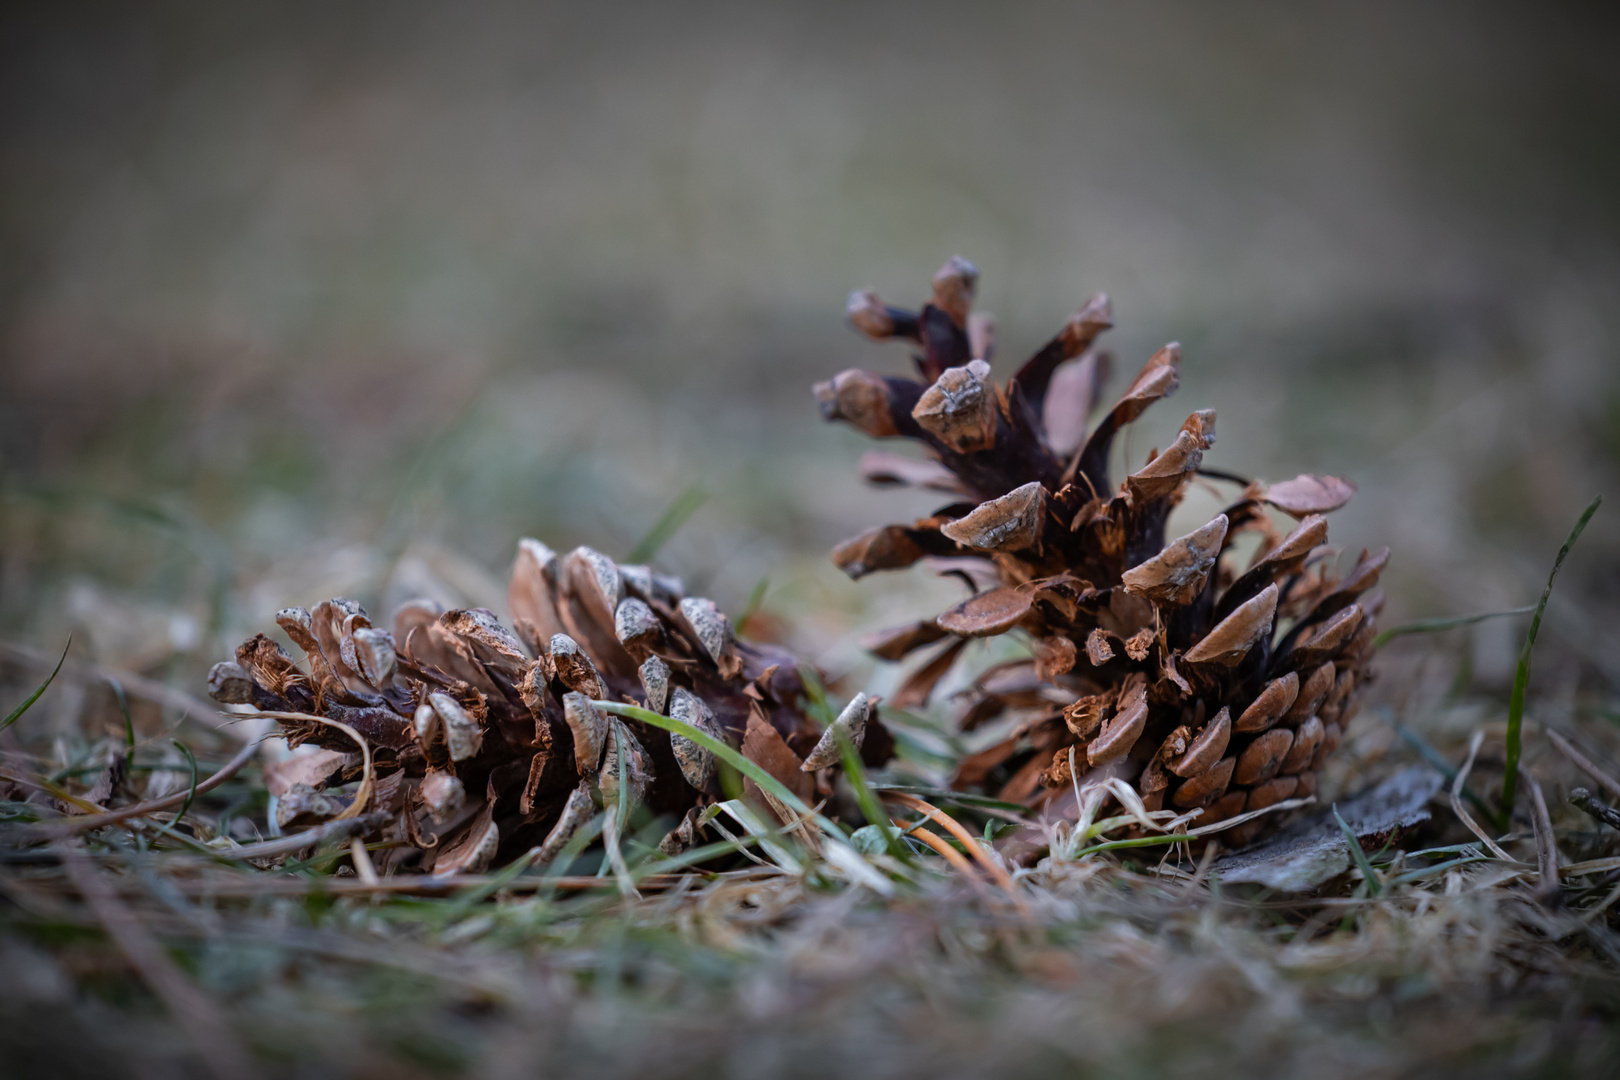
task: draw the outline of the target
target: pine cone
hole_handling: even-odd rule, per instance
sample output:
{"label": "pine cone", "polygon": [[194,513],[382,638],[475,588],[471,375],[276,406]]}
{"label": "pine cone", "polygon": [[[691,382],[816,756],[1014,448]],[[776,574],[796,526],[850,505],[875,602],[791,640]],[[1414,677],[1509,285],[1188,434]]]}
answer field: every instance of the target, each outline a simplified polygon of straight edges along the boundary
{"label": "pine cone", "polygon": [[[991,379],[992,322],[969,312],[978,274],[970,262],[954,257],[933,278],[933,297],[917,312],[891,307],[869,291],[851,295],[848,320],[870,338],[914,341],[919,380],[848,370],[814,388],[825,418],[848,421],[874,437],[908,437],[926,445],[933,462],[870,452],[861,464],[869,481],[945,491],[959,498],[922,520],[873,529],[835,548],[832,559],[853,578],[926,561],[969,582],[975,593],[937,618],[884,632],[867,641],[873,654],[890,661],[943,642],[903,685],[893,704],[920,707],[970,640],[1021,631],[1032,646],[1032,659],[992,667],[974,681],[959,726],[969,730],[1011,711],[1019,719],[1003,741],[962,761],[956,783],[1060,814],[1072,805],[1075,778],[1119,776],[1136,786],[1148,808],[1202,809],[1197,826],[1315,792],[1317,773],[1357,711],[1357,687],[1366,680],[1380,598],[1372,589],[1389,552],[1366,553],[1342,579],[1332,571],[1324,514],[1345,504],[1355,488],[1345,480],[1307,475],[1267,486],[1201,467],[1215,439],[1215,413],[1208,409],[1191,414],[1170,446],[1114,489],[1107,471],[1116,433],[1179,386],[1180,349],[1171,343],[1153,355],[1110,411],[1086,432],[1111,360],[1092,346],[1113,321],[1107,296],[1094,296],[1002,387]],[[1166,543],[1166,522],[1194,475],[1245,485],[1230,507],[1203,526]],[[1245,529],[1261,533],[1263,555],[1244,570],[1231,565],[1230,544]],[[1222,840],[1242,844],[1275,823],[1272,814],[1233,828]],[[1272,525],[1267,506],[1298,521],[1285,537]]]}
{"label": "pine cone", "polygon": [[[538,845],[540,862],[554,858],[600,802],[616,802],[623,777],[637,802],[681,821],[662,846],[670,852],[695,844],[693,809],[719,796],[718,773],[710,752],[689,740],[634,720],[611,721],[592,701],[613,700],[637,704],[725,739],[805,799],[823,798],[831,791],[831,768],[804,767],[824,733],[803,711],[804,687],[795,659],[781,649],[739,641],[712,601],[683,595],[682,583],[641,566],[622,566],[584,546],[561,558],[536,540],[522,540],[507,592],[515,634],[484,609],[441,611],[426,602],[407,603],[394,617],[392,633],[376,628],[359,605],[341,598],[280,612],[276,621],[308,657],[307,675],[270,638],[258,634],[210,674],[210,692],[218,700],[275,713],[291,746],[309,742],[334,752],[317,786],[360,777],[355,740],[335,721],[367,741],[376,761],[366,808],[395,815],[384,835],[403,844],[389,852],[390,867],[446,873],[475,872]],[[875,718],[855,734],[865,760],[878,765],[892,753],[892,739]],[[344,807],[305,788],[284,805],[330,817]]]}

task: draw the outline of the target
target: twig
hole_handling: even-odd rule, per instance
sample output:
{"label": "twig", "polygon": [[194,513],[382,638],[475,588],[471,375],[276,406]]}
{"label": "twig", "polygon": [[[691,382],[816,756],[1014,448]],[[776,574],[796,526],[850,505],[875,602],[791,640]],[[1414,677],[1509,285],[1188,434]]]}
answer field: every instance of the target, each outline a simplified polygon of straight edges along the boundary
{"label": "twig", "polygon": [[70,843],[61,847],[63,867],[92,912],[147,985],[161,999],[174,1020],[187,1032],[211,1072],[222,1080],[236,1080],[258,1074],[241,1046],[235,1041],[213,1001],[194,986],[80,850]]}
{"label": "twig", "polygon": [[384,812],[376,812],[352,818],[338,818],[306,831],[272,840],[215,851],[217,857],[234,861],[270,858],[292,854],[304,848],[328,839],[342,839],[366,833],[387,823],[392,816]]}
{"label": "twig", "polygon": [[[196,878],[178,878],[169,882],[181,895],[226,898],[252,898],[264,896],[361,895],[442,896],[466,889],[483,888],[497,882],[500,888],[518,893],[544,889],[571,892],[586,892],[616,887],[612,877],[524,874],[506,882],[499,882],[499,875],[447,875],[441,878],[414,874],[383,878],[374,886],[357,878],[307,877],[253,871],[212,874]],[[782,876],[783,870],[770,864],[762,869],[731,871],[713,874],[698,872],[649,874],[636,880],[641,891],[660,891],[678,886],[695,878],[700,881],[743,881]],[[95,861],[91,855],[85,854],[86,861]]]}
{"label": "twig", "polygon": [[1559,894],[1557,854],[1548,808],[1539,783],[1531,776],[1529,782],[1533,805],[1533,821],[1540,879],[1537,891],[1546,903],[1555,901]]}
{"label": "twig", "polygon": [[1549,728],[1546,733],[1553,745],[1580,770],[1585,773],[1616,798],[1620,798],[1620,782],[1611,777],[1577,749],[1560,733]]}
{"label": "twig", "polygon": [[1595,819],[1615,829],[1620,830],[1620,811],[1601,803],[1585,788],[1575,788],[1570,792],[1569,801]]}
{"label": "twig", "polygon": [[67,836],[179,806],[194,796],[207,793],[231,778],[254,756],[260,744],[251,740],[228,762],[207,779],[200,782],[194,788],[105,813],[84,815],[37,828],[48,831],[55,836]]}

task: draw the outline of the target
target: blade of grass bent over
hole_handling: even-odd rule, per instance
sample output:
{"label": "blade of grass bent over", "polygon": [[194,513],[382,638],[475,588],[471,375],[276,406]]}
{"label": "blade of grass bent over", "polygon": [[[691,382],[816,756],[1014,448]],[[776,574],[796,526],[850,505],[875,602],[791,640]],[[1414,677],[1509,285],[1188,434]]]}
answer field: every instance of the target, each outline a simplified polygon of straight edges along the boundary
{"label": "blade of grass bent over", "polygon": [[724,742],[684,722],[663,716],[641,707],[610,701],[600,700],[591,703],[601,710],[642,722],[682,736],[709,750],[789,807],[812,820],[828,835],[840,842],[848,844],[848,836],[840,826],[815,811],[761,767]]}
{"label": "blade of grass bent over", "polygon": [[1376,897],[1381,889],[1381,884],[1366,854],[1363,850],[1358,837],[1342,817],[1334,804],[1332,813],[1344,836],[1348,852],[1362,873],[1370,896]]}
{"label": "blade of grass bent over", "polygon": [[198,764],[195,756],[187,745],[177,740],[170,740],[182,752],[189,763],[190,779],[187,795],[173,821],[177,825],[184,817],[189,810],[195,797],[199,781]]}
{"label": "blade of grass bent over", "polygon": [[1537,610],[1536,606],[1531,605],[1513,609],[1467,615],[1424,619],[1390,628],[1378,634],[1374,640],[1374,648],[1380,648],[1396,637],[1422,633],[1432,633],[1472,625],[1492,619],[1531,613]]}
{"label": "blade of grass bent over", "polygon": [[1509,829],[1516,792],[1518,765],[1521,747],[1521,734],[1525,695],[1531,668],[1531,657],[1543,615],[1557,575],[1570,551],[1602,502],[1602,496],[1596,496],[1578,519],[1559,551],[1533,616],[1519,657],[1510,701],[1506,739],[1506,754],[1500,826],[1504,831]]}
{"label": "blade of grass bent over", "polygon": [[62,655],[52,672],[42,684],[20,705],[9,714],[0,723],[0,731],[6,730],[31,708],[49,686],[61,669],[71,645],[72,638],[70,634]]}

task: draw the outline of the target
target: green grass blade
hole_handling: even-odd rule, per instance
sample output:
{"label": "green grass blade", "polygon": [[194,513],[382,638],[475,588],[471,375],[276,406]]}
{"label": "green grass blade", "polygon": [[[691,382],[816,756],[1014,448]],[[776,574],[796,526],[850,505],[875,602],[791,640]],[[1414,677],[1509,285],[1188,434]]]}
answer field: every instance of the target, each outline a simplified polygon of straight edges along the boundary
{"label": "green grass blade", "polygon": [[1332,813],[1344,836],[1349,854],[1363,874],[1369,895],[1375,897],[1380,893],[1381,885],[1369,859],[1363,850],[1356,834],[1348,825],[1339,813],[1335,804],[1332,808]]}
{"label": "green grass blade", "polygon": [[1388,885],[1393,886],[1411,883],[1458,867],[1475,863],[1495,861],[1493,856],[1476,854],[1462,857],[1405,873],[1391,880]]}
{"label": "green grass blade", "polygon": [[1398,637],[1423,633],[1434,633],[1476,624],[1493,619],[1527,614],[1537,610],[1536,606],[1532,605],[1508,610],[1450,617],[1439,617],[1419,620],[1387,629],[1376,636],[1373,643],[1375,648],[1381,648],[1391,640]]}
{"label": "green grass blade", "polygon": [[1516,792],[1518,765],[1521,749],[1522,724],[1526,691],[1531,669],[1531,657],[1545,609],[1551,594],[1556,577],[1571,549],[1603,501],[1601,495],[1594,498],[1578,519],[1558,553],[1531,621],[1519,658],[1510,701],[1506,739],[1505,772],[1502,793],[1502,806],[1499,823],[1504,832],[1510,827]]}
{"label": "green grass blade", "polygon": [[884,836],[889,853],[907,865],[911,863],[910,852],[902,841],[868,782],[864,765],[856,748],[842,728],[835,728],[839,744],[845,777],[855,792],[858,804],[868,822]]}
{"label": "green grass blade", "polygon": [[542,876],[549,878],[563,876],[589,845],[603,832],[607,819],[607,813],[599,813],[576,831],[556,857],[547,867]]}
{"label": "green grass blade", "polygon": [[[717,805],[750,835],[758,839],[760,845],[775,865],[791,874],[802,876],[807,872],[808,866],[795,849],[799,846],[747,803],[739,800],[732,800]],[[717,821],[713,827],[719,828]]]}
{"label": "green grass blade", "polygon": [[631,800],[630,795],[628,768],[629,758],[623,725],[614,720],[614,731],[618,787],[615,800],[614,817],[616,833],[622,836],[628,824]]}
{"label": "green grass blade", "polygon": [[725,840],[702,845],[676,855],[649,859],[631,870],[632,880],[638,884],[651,875],[671,872],[758,844],[761,838],[750,834],[733,840]]}
{"label": "green grass blade", "polygon": [[194,800],[199,780],[198,764],[194,754],[187,745],[177,740],[170,740],[174,745],[182,751],[188,761],[190,772],[190,788],[186,798],[172,822],[177,824],[184,818]]}
{"label": "green grass blade", "polygon": [[816,812],[761,767],[724,742],[684,722],[660,715],[641,707],[609,701],[594,701],[594,705],[601,710],[645,723],[682,736],[711,751],[791,809],[815,822],[821,829],[840,842],[848,844],[848,836],[840,826]]}
{"label": "green grass blade", "polygon": [[742,611],[737,617],[734,625],[740,628],[761,609],[764,599],[768,592],[771,579],[767,576],[761,578],[752,590]]}
{"label": "green grass blade", "polygon": [[62,655],[52,672],[42,684],[20,705],[9,714],[0,724],[0,731],[7,729],[31,708],[52,682],[62,667],[71,644],[72,636],[70,634]]}
{"label": "green grass blade", "polygon": [[[1398,734],[1410,745],[1420,753],[1428,763],[1444,776],[1448,785],[1455,781],[1457,770],[1416,731],[1397,721],[1391,720],[1392,725]],[[1461,794],[1467,800],[1488,819],[1495,818],[1495,812],[1481,797],[1465,786]]]}
{"label": "green grass blade", "polygon": [[129,756],[133,757],[136,741],[132,718],[126,695],[120,682],[115,678],[109,676],[106,680],[113,691],[125,726],[126,751]]}
{"label": "green grass blade", "polygon": [[808,664],[800,664],[798,670],[809,700],[809,706],[805,711],[824,728],[832,724],[836,718],[838,712],[832,706],[818,672]]}
{"label": "green grass blade", "polygon": [[1138,838],[1110,841],[1091,846],[1076,852],[1073,858],[1115,850],[1142,847],[1159,846],[1192,841],[1199,838],[1186,834],[1164,834]]}
{"label": "green grass blade", "polygon": [[707,501],[709,494],[700,484],[693,484],[678,494],[658,519],[631,551],[624,561],[629,564],[638,564],[650,561],[662,547],[695,512]]}
{"label": "green grass blade", "polygon": [[502,868],[483,883],[469,887],[455,894],[439,913],[443,925],[448,925],[470,912],[473,907],[520,877],[531,865],[534,848]]}

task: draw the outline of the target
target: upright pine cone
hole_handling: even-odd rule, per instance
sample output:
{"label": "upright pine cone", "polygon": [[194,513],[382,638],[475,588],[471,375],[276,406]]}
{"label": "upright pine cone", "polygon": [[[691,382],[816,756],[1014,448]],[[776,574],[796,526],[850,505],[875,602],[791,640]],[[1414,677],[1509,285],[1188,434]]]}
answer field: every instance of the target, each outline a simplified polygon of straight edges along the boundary
{"label": "upright pine cone", "polygon": [[[388,851],[389,868],[470,873],[538,845],[538,861],[550,861],[602,803],[617,802],[622,775],[637,802],[681,820],[662,846],[675,851],[694,843],[695,807],[714,801],[720,790],[711,752],[640,721],[610,718],[590,702],[604,699],[636,704],[688,723],[732,744],[809,802],[830,794],[830,738],[802,710],[804,687],[793,657],[776,648],[739,641],[712,601],[683,595],[682,583],[641,566],[621,566],[588,547],[560,557],[536,540],[520,542],[508,594],[515,634],[484,609],[441,611],[426,602],[409,603],[394,615],[392,633],[376,628],[359,605],[341,598],[279,612],[276,620],[307,658],[307,675],[263,633],[238,648],[235,661],[216,664],[209,681],[214,699],[274,713],[291,746],[310,742],[331,751],[283,777],[303,781],[280,793],[278,816],[284,828],[362,810],[387,815],[375,832],[402,845]],[[877,765],[892,751],[892,739],[858,696],[845,719],[865,759]],[[374,782],[357,790],[358,808],[317,789],[362,775],[355,735],[368,742],[375,762]]]}
{"label": "upright pine cone", "polygon": [[[1112,775],[1132,783],[1149,808],[1202,809],[1197,826],[1315,792],[1317,772],[1357,710],[1357,686],[1366,680],[1380,598],[1371,593],[1389,551],[1363,555],[1342,578],[1332,568],[1324,514],[1348,502],[1354,487],[1342,479],[1305,475],[1269,486],[1200,467],[1215,438],[1215,413],[1205,409],[1189,416],[1172,444],[1114,488],[1107,466],[1116,434],[1179,384],[1180,349],[1172,342],[1151,357],[1113,408],[1086,432],[1110,360],[1091,346],[1113,320],[1107,296],[1094,296],[1001,387],[991,379],[992,322],[970,312],[978,270],[954,257],[933,278],[932,298],[917,313],[889,306],[869,291],[851,294],[848,320],[870,338],[914,341],[919,380],[849,369],[814,388],[825,418],[847,421],[876,438],[903,436],[925,444],[935,462],[870,452],[861,469],[872,482],[916,485],[959,497],[927,518],[873,529],[835,548],[832,559],[853,578],[926,560],[967,581],[975,593],[937,618],[883,632],[866,642],[876,656],[894,661],[931,644],[944,643],[903,685],[893,704],[920,707],[971,639],[1020,632],[1032,647],[1031,659],[992,667],[974,681],[959,725],[966,731],[1011,712],[1006,738],[961,763],[956,783],[1034,806],[1072,798],[1072,780]],[[1245,486],[1233,503],[1205,525],[1166,543],[1166,521],[1199,473]],[[1263,554],[1245,569],[1231,565],[1230,545],[1245,529],[1261,533]],[[1271,815],[1233,828],[1226,841],[1244,843],[1273,822]],[[1299,522],[1285,537],[1271,522],[1268,505]]]}

